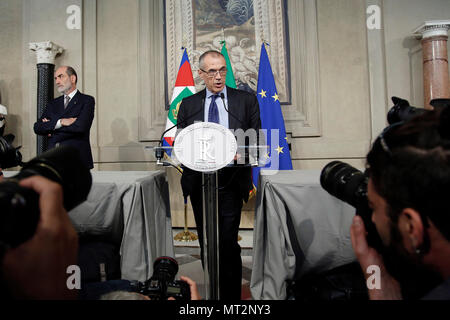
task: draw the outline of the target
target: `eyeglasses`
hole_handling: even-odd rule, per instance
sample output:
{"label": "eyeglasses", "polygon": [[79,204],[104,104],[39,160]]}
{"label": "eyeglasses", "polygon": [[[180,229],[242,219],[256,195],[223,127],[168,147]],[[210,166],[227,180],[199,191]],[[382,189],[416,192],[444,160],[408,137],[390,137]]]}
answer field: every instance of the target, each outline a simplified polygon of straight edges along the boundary
{"label": "eyeglasses", "polygon": [[201,71],[205,73],[206,73],[208,78],[213,78],[218,74],[216,73],[220,73],[221,76],[226,76],[227,70],[226,68],[223,68],[219,70],[212,70],[206,71],[200,68]]}
{"label": "eyeglasses", "polygon": [[392,156],[392,152],[389,147],[385,139],[385,136],[388,132],[393,130],[393,129],[398,127],[404,124],[403,120],[402,122],[398,122],[391,125],[385,128],[382,132],[378,137],[376,141],[380,141],[379,142],[382,148],[388,155]]}

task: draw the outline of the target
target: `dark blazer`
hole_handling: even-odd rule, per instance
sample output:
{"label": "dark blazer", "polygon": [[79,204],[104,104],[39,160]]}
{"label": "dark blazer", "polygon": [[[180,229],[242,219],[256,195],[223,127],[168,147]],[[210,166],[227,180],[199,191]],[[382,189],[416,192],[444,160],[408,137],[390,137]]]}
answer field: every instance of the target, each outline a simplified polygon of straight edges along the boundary
{"label": "dark blazer", "polygon": [[[49,102],[42,116],[34,125],[34,132],[39,135],[50,136],[48,140],[48,145],[49,149],[54,148],[56,144],[72,146],[79,150],[82,162],[89,168],[93,169],[93,162],[90,141],[90,130],[94,116],[95,100],[92,96],[86,95],[78,91],[70,101],[66,109],[64,111],[64,95],[61,96]],[[62,118],[78,118],[71,126],[63,127],[55,130],[56,122]],[[50,122],[42,122],[42,118],[47,118]]]}
{"label": "dark blazer", "polygon": [[[229,116],[229,129],[242,129],[245,131],[252,128],[258,131],[261,127],[259,104],[256,96],[248,92],[227,87],[227,93]],[[198,121],[204,121],[204,107],[206,96],[206,89],[182,100],[177,117],[178,128],[184,128]],[[243,168],[237,168],[227,167],[220,170],[218,176],[220,187],[231,185],[239,188],[243,200],[248,201],[249,191],[253,188],[251,176],[251,168],[247,167]],[[202,192],[202,181],[201,173],[192,170],[188,168],[183,168],[183,174],[181,179],[182,189],[185,196],[189,195],[194,192]]]}

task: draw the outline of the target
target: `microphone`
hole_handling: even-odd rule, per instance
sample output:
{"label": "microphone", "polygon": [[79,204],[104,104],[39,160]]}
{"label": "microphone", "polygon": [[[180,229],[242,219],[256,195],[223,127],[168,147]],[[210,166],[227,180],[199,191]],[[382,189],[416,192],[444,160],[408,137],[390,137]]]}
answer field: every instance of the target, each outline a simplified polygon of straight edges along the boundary
{"label": "microphone", "polygon": [[179,125],[182,124],[186,123],[186,122],[194,117],[199,114],[199,113],[204,111],[204,102],[205,98],[203,96],[201,104],[202,108],[182,121],[165,130],[162,134],[160,139],[159,142],[159,146],[155,148],[155,156],[158,161],[162,159],[164,155],[164,149],[160,146],[162,146],[162,142],[165,134]]}
{"label": "microphone", "polygon": [[245,126],[243,122],[244,121],[242,121],[231,112],[228,109],[225,102],[225,96],[223,92],[220,95],[221,98],[225,109],[227,113],[234,117],[237,121],[239,121],[240,124]]}
{"label": "microphone", "polygon": [[[228,109],[225,103],[225,96],[223,92],[220,95],[221,98],[223,102],[224,107],[228,114],[229,114],[235,118],[244,128],[245,126],[245,125],[243,121],[241,120],[231,112]],[[246,162],[248,161],[250,153],[249,149],[245,149],[244,153],[245,151],[244,157]],[[259,152],[259,150],[257,150],[257,155]],[[246,143],[247,145],[247,142]]]}

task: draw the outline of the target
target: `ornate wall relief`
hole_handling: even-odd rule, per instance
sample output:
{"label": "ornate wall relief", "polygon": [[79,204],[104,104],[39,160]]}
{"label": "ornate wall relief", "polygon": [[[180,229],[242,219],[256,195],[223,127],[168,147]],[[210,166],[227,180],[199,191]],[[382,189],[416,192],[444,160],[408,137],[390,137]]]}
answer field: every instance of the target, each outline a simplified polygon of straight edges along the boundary
{"label": "ornate wall relief", "polygon": [[[287,130],[293,137],[312,136],[320,136],[319,56],[318,47],[316,0],[176,0],[154,1],[140,0],[140,27],[139,68],[141,83],[159,81],[165,74],[164,90],[157,84],[146,93],[141,89],[139,136],[140,141],[159,140],[158,131],[162,132],[165,125],[167,111],[161,106],[162,100],[166,105],[171,96],[182,55],[182,46],[187,48],[194,76],[197,77],[198,59],[203,52],[209,49],[221,50],[222,46],[221,41],[225,39],[238,87],[245,90],[256,90],[261,44],[263,40],[270,44],[267,48],[281,101]],[[165,46],[166,57],[158,55]],[[202,87],[200,80],[195,79],[199,91]],[[156,17],[161,11],[163,5],[164,17]],[[165,40],[159,36],[161,31],[165,32]],[[151,112],[146,101],[151,100]],[[151,76],[155,71],[158,76]],[[161,93],[166,97],[161,99]],[[159,13],[155,12],[159,7]]]}

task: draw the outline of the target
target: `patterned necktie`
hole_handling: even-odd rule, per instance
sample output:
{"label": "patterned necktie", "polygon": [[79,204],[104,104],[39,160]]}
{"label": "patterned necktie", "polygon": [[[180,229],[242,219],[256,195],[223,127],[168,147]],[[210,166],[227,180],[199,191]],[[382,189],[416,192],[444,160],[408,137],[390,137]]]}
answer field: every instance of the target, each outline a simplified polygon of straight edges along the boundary
{"label": "patterned necktie", "polygon": [[66,109],[70,101],[70,97],[68,95],[66,96],[65,97],[64,109]]}
{"label": "patterned necktie", "polygon": [[211,98],[211,102],[209,107],[208,116],[208,122],[220,123],[219,122],[219,114],[217,105],[215,101],[219,96],[217,95],[212,95]]}

